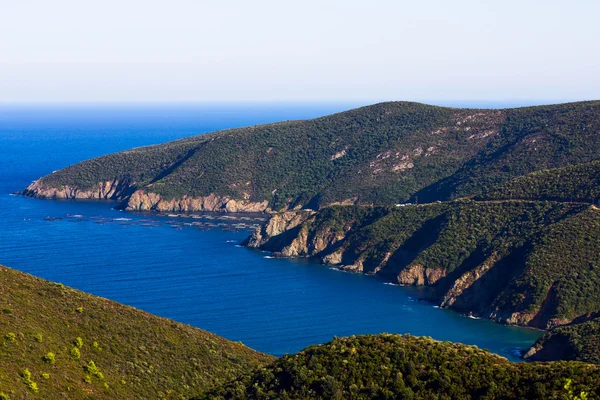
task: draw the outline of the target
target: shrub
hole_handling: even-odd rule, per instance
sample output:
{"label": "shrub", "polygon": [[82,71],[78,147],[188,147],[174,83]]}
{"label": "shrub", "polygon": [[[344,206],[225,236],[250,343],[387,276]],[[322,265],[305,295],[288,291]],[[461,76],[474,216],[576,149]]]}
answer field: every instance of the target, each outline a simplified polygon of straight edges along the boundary
{"label": "shrub", "polygon": [[40,343],[43,342],[43,337],[41,333],[37,333],[35,336],[35,340]]}
{"label": "shrub", "polygon": [[16,339],[16,334],[12,332],[10,332],[5,335],[5,339],[9,341],[10,342],[14,342]]}
{"label": "shrub", "polygon": [[23,381],[32,392],[37,393],[39,389],[36,382],[32,381],[31,377],[31,373],[28,369],[24,369],[21,375],[23,379]]}
{"label": "shrub", "polygon": [[53,365],[51,364],[55,364],[55,354],[51,352],[48,352],[47,354],[42,357],[42,360],[47,363]]}
{"label": "shrub", "polygon": [[96,377],[102,380],[104,377],[102,373],[99,370],[94,362],[95,361],[90,360],[88,364],[89,365],[87,365],[83,367],[85,371],[91,375]]}
{"label": "shrub", "polygon": [[81,356],[81,355],[80,351],[78,347],[73,347],[70,351],[70,353],[71,357],[77,360],[80,360]]}
{"label": "shrub", "polygon": [[76,310],[78,313],[82,313],[83,311],[83,307],[77,307]]}
{"label": "shrub", "polygon": [[82,348],[83,344],[83,339],[81,337],[77,337],[75,341],[74,340],[74,344],[79,348]]}

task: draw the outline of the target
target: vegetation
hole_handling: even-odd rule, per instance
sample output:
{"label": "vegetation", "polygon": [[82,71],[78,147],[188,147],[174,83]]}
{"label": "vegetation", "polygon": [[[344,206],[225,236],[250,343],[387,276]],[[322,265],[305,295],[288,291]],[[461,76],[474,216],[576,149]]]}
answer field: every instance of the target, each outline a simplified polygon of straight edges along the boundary
{"label": "vegetation", "polygon": [[548,399],[596,397],[600,395],[600,367],[576,362],[534,363],[512,363],[501,357],[475,347],[408,336],[383,334],[336,339],[326,345],[312,346],[294,355],[286,355],[272,364],[245,375],[205,395],[203,399],[444,399]]}
{"label": "vegetation", "polygon": [[[390,207],[336,206],[325,208],[303,223],[301,230],[292,235],[287,232],[264,243],[262,249],[279,252],[300,236],[307,237],[306,255],[318,257],[330,263],[332,253],[341,253],[338,266],[359,266],[362,272],[379,275],[402,284],[424,284],[432,287],[429,297],[444,306],[505,322],[535,326],[545,329],[571,320],[580,315],[600,310],[600,293],[596,290],[600,282],[599,256],[600,248],[600,212],[590,205],[553,202],[504,201],[498,202],[479,202],[466,200],[418,206]],[[416,267],[436,271],[440,279],[427,281]]]}
{"label": "vegetation", "polygon": [[[4,267],[0,267],[0,309],[11,311],[0,313],[0,334],[4,339],[0,346],[0,392],[8,399],[26,398],[53,399],[58,398],[81,399],[167,399],[189,398],[270,361],[272,357],[258,353],[240,344],[231,342],[212,334],[162,318],[104,299],[93,296]],[[71,356],[76,350],[78,357]]]}
{"label": "vegetation", "polygon": [[498,199],[549,200],[571,202],[585,202],[600,205],[600,160],[588,163],[561,168],[539,171],[516,178],[499,185],[484,193],[478,198],[487,200]]}
{"label": "vegetation", "polygon": [[589,320],[583,317],[583,321],[577,321],[571,324],[557,327],[543,336],[536,342],[525,356],[525,359],[537,361],[547,361],[559,359],[564,360],[576,360],[591,363],[600,364],[600,315],[597,314]]}
{"label": "vegetation", "polygon": [[454,109],[402,102],[378,104],[308,121],[293,121],[211,133],[155,146],[143,147],[82,162],[42,178],[39,184],[46,188],[76,187],[83,190],[95,190],[100,182],[120,181],[120,187],[114,197],[124,199],[136,189],[157,193],[166,198],[215,194],[256,201],[268,200],[273,209],[289,206],[316,207],[349,199],[364,204],[388,205],[412,200],[433,201],[479,194],[502,182],[535,171],[589,162],[596,159],[600,145],[600,101],[505,110]]}

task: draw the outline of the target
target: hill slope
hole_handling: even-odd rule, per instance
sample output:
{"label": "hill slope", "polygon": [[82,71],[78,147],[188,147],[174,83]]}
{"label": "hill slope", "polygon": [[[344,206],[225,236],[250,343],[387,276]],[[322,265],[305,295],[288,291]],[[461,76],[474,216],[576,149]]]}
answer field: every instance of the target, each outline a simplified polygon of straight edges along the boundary
{"label": "hill slope", "polygon": [[228,341],[213,334],[146,313],[142,311],[0,266],[0,392],[12,399],[118,399],[173,399],[188,398],[271,360],[270,356],[256,352],[242,345]]}
{"label": "hill slope", "polygon": [[385,334],[373,336],[360,336],[334,340],[328,344],[310,347],[294,355],[288,355],[254,373],[248,374],[206,395],[204,399],[425,399],[547,399],[567,398],[568,389],[563,388],[567,379],[572,379],[571,388],[575,395],[584,390],[592,399],[600,395],[600,367],[592,365],[572,362],[542,363],[511,363],[501,357],[471,346],[436,341],[426,338]]}
{"label": "hill slope", "polygon": [[545,329],[569,322],[581,315],[600,310],[600,295],[597,290],[600,280],[600,211],[589,205],[548,202],[505,201],[497,202],[458,201],[446,203],[397,207],[335,206],[322,209],[318,212],[294,211],[273,215],[270,221],[251,236],[245,245],[271,251],[286,257],[317,257],[325,263],[342,269],[381,276],[394,283],[429,287],[428,297],[445,307],[506,323],[532,326]]}
{"label": "hill slope", "polygon": [[538,340],[524,356],[526,360],[539,361],[550,361],[559,359],[564,360],[574,360],[598,364],[600,364],[600,315],[596,314],[591,316],[586,316],[580,321],[576,321],[571,324],[558,327],[547,333]]}
{"label": "hill slope", "polygon": [[456,109],[401,102],[378,104],[308,121],[293,121],[211,133],[156,146],[144,147],[85,161],[42,178],[23,192],[28,195],[51,198],[109,198],[123,200],[125,206],[131,209],[238,211],[259,211],[309,207],[314,208],[337,202],[368,204],[394,204],[418,197],[423,201],[442,200],[477,194],[509,179],[542,169],[557,168],[597,160],[600,148],[600,101],[503,110]]}
{"label": "hill slope", "polygon": [[589,163],[553,169],[537,171],[505,182],[486,191],[477,198],[488,200],[520,199],[525,200],[545,200],[575,202],[585,202],[600,205],[600,161],[594,161]]}

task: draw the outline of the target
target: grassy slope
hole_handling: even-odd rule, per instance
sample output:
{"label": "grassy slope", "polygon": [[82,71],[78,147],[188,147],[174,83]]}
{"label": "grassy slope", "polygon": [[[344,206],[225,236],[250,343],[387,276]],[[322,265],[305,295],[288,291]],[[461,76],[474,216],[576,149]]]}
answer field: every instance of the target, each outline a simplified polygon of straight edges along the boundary
{"label": "grassy slope", "polygon": [[384,335],[360,336],[334,340],[328,344],[310,347],[294,355],[288,355],[254,373],[248,374],[206,395],[206,399],[396,399],[542,399],[567,398],[564,386],[566,379],[572,379],[575,393],[586,392],[594,398],[600,394],[600,367],[576,362],[536,363],[512,363],[501,357],[475,347],[408,336]]}
{"label": "grassy slope", "polygon": [[[242,345],[228,341],[213,334],[146,313],[142,311],[0,266],[0,390],[13,399],[27,398],[36,399],[133,399],[188,398],[271,360],[272,357],[254,351]],[[24,382],[23,373],[26,368],[31,372],[31,380],[37,384],[38,392],[34,393]],[[85,370],[91,360],[104,377],[99,377]],[[55,354],[54,364],[42,358],[50,352]],[[73,356],[74,348],[78,348],[80,360]],[[77,338],[82,338],[82,347],[76,346]]]}
{"label": "grassy slope", "polygon": [[156,146],[146,147],[89,160],[45,177],[41,182],[46,187],[77,186],[84,189],[92,188],[98,183],[119,178],[138,188],[144,188],[170,198],[188,194],[196,196],[213,193],[258,201],[269,200],[275,209],[288,203],[319,205],[354,198],[363,203],[389,204],[405,201],[416,194],[424,201],[443,199],[478,193],[511,178],[539,170],[587,162],[596,159],[600,145],[600,101],[506,110],[457,109],[429,106],[415,103],[396,102],[378,104],[312,120],[287,122],[217,132]]}
{"label": "grassy slope", "polygon": [[[586,205],[546,202],[488,202],[458,201],[420,206],[377,208],[358,206],[337,206],[325,208],[304,223],[302,229],[308,238],[308,249],[320,249],[307,255],[325,257],[334,252],[342,252],[341,265],[362,264],[363,272],[380,274],[394,281],[402,272],[416,265],[444,271],[448,275],[434,284],[436,299],[443,299],[458,279],[485,264],[491,264],[492,268],[457,295],[452,308],[504,321],[516,312],[538,317],[524,322],[508,321],[514,323],[523,323],[543,328],[600,309],[600,296],[596,289],[600,281],[600,265],[597,257],[600,252],[600,211]],[[282,243],[276,239],[263,246],[265,250],[280,251],[294,238],[288,238]],[[323,250],[312,243],[332,243],[335,237],[344,237]]]}

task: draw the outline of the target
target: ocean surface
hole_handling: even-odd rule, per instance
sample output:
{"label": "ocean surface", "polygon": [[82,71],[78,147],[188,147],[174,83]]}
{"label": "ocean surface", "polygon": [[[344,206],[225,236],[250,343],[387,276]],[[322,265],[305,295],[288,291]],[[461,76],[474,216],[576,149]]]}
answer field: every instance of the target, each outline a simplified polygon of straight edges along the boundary
{"label": "ocean surface", "polygon": [[408,333],[476,345],[515,360],[519,349],[526,349],[541,335],[540,331],[504,326],[485,320],[474,320],[419,300],[419,290],[387,285],[377,278],[337,271],[307,260],[273,259],[266,253],[241,247],[239,243],[250,233],[247,229],[222,229],[219,223],[242,222],[250,225],[261,222],[253,219],[229,221],[211,217],[200,219],[150,216],[113,210],[114,203],[100,202],[40,200],[10,195],[41,176],[81,160],[134,147],[159,143],[219,129],[285,120],[311,118],[350,108],[347,104],[295,105],[186,104],[182,105],[0,105],[0,263],[4,265],[210,331],[258,350],[277,355],[295,352],[311,344],[327,342],[335,336],[383,332]]}

